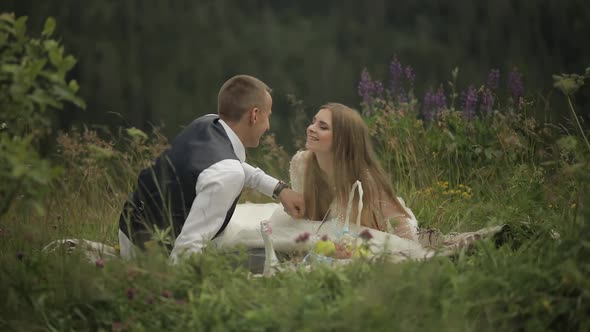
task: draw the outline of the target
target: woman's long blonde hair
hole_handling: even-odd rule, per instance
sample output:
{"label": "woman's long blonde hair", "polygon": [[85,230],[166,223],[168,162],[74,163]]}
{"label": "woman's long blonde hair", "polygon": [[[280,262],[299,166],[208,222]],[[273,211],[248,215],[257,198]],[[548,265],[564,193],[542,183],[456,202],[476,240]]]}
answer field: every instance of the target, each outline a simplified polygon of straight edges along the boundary
{"label": "woman's long blonde hair", "polygon": [[[352,186],[357,180],[361,181],[363,189],[363,210],[361,216],[361,225],[383,231],[387,229],[386,222],[380,212],[382,201],[392,202],[400,212],[407,215],[405,210],[397,199],[390,184],[390,179],[386,176],[375,155],[368,129],[366,125],[358,112],[342,104],[336,103],[328,103],[320,108],[330,110],[332,115],[332,125],[333,143],[332,147],[333,159],[333,170],[332,177],[335,183],[328,183],[327,175],[320,169],[315,153],[308,153],[306,157],[309,158],[304,178],[304,196],[307,218],[314,220],[323,220],[327,214],[332,201],[336,200],[339,213],[344,213]],[[351,220],[353,223],[357,215],[358,195],[354,196]]]}

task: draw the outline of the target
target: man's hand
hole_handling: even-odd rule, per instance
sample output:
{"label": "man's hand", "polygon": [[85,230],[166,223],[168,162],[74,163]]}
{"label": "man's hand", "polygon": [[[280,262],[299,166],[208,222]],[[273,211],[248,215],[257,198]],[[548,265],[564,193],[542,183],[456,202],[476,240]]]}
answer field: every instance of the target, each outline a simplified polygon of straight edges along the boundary
{"label": "man's hand", "polygon": [[299,218],[303,218],[305,213],[304,199],[302,194],[294,191],[288,188],[282,190],[278,196],[279,199],[284,207],[285,212],[292,217],[297,219]]}

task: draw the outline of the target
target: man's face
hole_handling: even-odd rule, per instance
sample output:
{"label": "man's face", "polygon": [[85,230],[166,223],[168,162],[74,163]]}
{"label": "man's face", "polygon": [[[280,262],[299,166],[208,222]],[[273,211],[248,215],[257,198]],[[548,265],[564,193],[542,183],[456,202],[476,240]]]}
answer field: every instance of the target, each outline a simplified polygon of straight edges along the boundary
{"label": "man's face", "polygon": [[251,133],[249,141],[247,145],[245,144],[246,147],[257,147],[263,134],[270,129],[270,117],[272,113],[272,98],[267,91],[265,94],[265,99],[262,107],[254,110],[253,120],[250,133]]}

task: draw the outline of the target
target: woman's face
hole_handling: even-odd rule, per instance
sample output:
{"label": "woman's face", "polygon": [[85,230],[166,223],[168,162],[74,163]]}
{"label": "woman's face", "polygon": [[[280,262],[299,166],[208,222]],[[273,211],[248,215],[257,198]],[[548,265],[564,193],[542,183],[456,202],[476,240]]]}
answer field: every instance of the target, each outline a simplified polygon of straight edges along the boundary
{"label": "woman's face", "polygon": [[331,151],[333,138],[332,125],[332,112],[328,109],[321,109],[315,116],[307,129],[306,149],[316,153],[327,153]]}

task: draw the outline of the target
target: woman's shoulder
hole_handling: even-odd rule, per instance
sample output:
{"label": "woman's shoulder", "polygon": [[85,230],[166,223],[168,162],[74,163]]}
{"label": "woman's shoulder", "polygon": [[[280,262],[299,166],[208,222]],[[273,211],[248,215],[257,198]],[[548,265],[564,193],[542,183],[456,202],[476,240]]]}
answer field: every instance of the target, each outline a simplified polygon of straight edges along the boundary
{"label": "woman's shoulder", "polygon": [[303,179],[305,166],[310,152],[308,151],[298,151],[292,158],[290,164],[289,170],[292,187],[295,191],[302,192],[303,190]]}
{"label": "woman's shoulder", "polygon": [[306,150],[298,150],[293,156],[291,162],[303,160],[309,157],[310,152]]}

